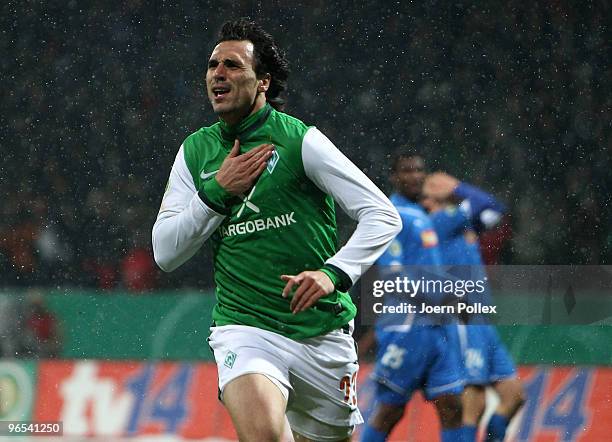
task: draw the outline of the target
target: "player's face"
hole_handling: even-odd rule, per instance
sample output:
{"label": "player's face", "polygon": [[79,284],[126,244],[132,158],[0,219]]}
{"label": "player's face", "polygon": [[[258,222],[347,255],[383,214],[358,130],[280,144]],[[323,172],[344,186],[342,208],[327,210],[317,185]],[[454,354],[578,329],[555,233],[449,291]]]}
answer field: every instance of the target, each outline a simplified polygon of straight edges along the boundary
{"label": "player's face", "polygon": [[214,49],[209,59],[206,77],[207,94],[212,105],[213,111],[229,124],[235,124],[247,115],[253,104],[260,84],[254,70],[254,44],[246,39],[241,41],[225,41],[218,44]]}
{"label": "player's face", "polygon": [[425,193],[424,192],[421,196],[420,203],[425,209],[428,213],[433,213],[442,209],[442,205],[439,201]]}
{"label": "player's face", "polygon": [[392,177],[393,183],[397,191],[410,199],[415,200],[419,198],[421,194],[425,177],[425,167],[423,159],[419,156],[400,158]]}

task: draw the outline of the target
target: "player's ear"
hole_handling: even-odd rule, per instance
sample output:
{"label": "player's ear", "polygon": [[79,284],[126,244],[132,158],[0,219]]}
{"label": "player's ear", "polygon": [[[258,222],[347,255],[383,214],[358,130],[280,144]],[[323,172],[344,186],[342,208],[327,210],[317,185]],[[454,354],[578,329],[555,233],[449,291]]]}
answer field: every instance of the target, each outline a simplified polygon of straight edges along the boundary
{"label": "player's ear", "polygon": [[266,92],[270,86],[271,78],[270,74],[265,74],[262,78],[258,80],[258,92]]}

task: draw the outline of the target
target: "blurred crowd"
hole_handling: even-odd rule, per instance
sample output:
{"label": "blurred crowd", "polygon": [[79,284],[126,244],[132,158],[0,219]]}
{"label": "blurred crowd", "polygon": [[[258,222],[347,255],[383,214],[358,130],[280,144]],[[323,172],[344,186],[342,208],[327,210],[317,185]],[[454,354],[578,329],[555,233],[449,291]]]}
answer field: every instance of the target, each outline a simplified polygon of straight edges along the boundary
{"label": "blurred crowd", "polygon": [[30,288],[24,293],[19,295],[4,293],[0,293],[0,359],[4,357],[43,358],[57,358],[61,352],[63,344],[63,335],[60,321],[48,307],[45,300],[44,291],[34,288]]}
{"label": "blurred crowd", "polygon": [[0,8],[3,83],[1,125],[0,283],[4,286],[68,286],[141,291],[184,286],[212,286],[209,250],[171,275],[160,275],[151,259],[150,234],[173,158],[184,137],[215,120],[204,97],[202,78],[217,31],[224,20],[245,14],[261,22],[287,51],[292,67],[286,111],[321,129],[380,186],[386,189],[390,155],[401,145],[415,145],[430,161],[431,170],[442,169],[492,191],[511,208],[513,237],[503,261],[526,264],[608,264],[612,255],[611,205],[612,94],[609,34],[610,5],[605,2],[482,2],[478,7],[461,2],[428,1],[397,5],[368,1],[356,5],[343,2],[266,2],[254,7],[248,2],[177,1],[173,5],[133,0],[84,6],[79,2],[6,2]]}

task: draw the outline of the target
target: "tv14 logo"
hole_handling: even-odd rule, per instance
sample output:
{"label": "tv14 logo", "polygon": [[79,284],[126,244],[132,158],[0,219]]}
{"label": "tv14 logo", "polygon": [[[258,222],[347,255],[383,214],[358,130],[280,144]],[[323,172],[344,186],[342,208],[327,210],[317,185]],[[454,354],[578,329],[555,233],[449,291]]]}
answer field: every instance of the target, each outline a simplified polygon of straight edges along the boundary
{"label": "tv14 logo", "polygon": [[523,408],[521,422],[514,439],[518,441],[527,441],[536,440],[541,431],[556,433],[559,441],[571,441],[578,440],[581,433],[589,428],[589,417],[588,402],[591,391],[593,376],[592,369],[583,368],[571,370],[562,382],[550,391],[553,378],[557,370],[543,368],[535,370],[532,376],[525,382],[527,401]]}
{"label": "tv14 logo", "polygon": [[187,398],[194,368],[188,364],[174,364],[172,372],[160,385],[156,375],[157,366],[153,364],[138,364],[136,370],[126,377],[104,376],[100,375],[100,364],[92,361],[75,363],[73,374],[60,385],[60,393],[63,399],[63,405],[60,419],[64,422],[64,430],[66,434],[81,435],[133,435],[140,434],[144,428],[155,428],[157,433],[175,434],[188,415]]}

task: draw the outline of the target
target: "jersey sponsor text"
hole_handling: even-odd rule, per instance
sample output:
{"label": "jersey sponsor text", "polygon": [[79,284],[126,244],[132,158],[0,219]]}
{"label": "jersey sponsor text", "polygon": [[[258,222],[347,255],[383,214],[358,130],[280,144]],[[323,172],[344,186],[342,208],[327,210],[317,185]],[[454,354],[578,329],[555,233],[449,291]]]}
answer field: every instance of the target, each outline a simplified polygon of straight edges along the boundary
{"label": "jersey sponsor text", "polygon": [[219,227],[223,237],[229,237],[237,235],[242,235],[264,230],[275,229],[297,223],[294,217],[295,212],[289,212],[291,213],[286,213],[279,216],[269,217],[262,219],[251,220]]}

